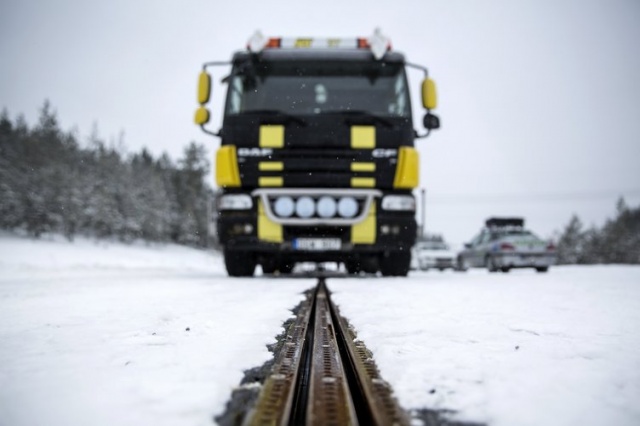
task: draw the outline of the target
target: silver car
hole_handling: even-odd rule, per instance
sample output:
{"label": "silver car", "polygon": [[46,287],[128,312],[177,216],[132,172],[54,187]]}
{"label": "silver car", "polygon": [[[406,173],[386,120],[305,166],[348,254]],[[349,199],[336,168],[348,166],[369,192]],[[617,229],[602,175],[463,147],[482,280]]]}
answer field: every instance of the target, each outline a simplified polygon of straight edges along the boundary
{"label": "silver car", "polygon": [[446,269],[451,269],[455,268],[456,254],[442,238],[435,238],[428,240],[418,241],[412,251],[412,258],[411,269],[419,269],[425,271],[432,269],[436,269],[442,271]]}
{"label": "silver car", "polygon": [[524,228],[524,218],[491,218],[486,221],[486,225],[476,237],[469,243],[465,244],[464,250],[459,253],[457,259],[457,270],[465,271],[471,267],[485,267],[491,272],[501,271],[508,272],[513,268],[534,268],[539,272],[547,272],[550,266],[554,264],[556,259],[556,250],[554,244],[545,242]]}

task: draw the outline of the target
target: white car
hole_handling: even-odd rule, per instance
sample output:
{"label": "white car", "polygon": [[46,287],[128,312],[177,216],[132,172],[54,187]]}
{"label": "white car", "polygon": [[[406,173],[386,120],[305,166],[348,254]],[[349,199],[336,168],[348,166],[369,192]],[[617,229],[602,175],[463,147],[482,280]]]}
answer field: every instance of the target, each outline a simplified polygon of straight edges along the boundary
{"label": "white car", "polygon": [[445,242],[440,239],[436,240],[418,241],[412,250],[412,269],[419,269],[425,271],[432,269],[437,269],[441,271],[447,269],[453,269],[455,265],[456,254]]}
{"label": "white car", "polygon": [[457,257],[457,269],[464,271],[471,267],[485,267],[490,272],[502,271],[507,273],[513,268],[533,268],[540,272],[547,272],[550,266],[554,264],[556,259],[556,249],[553,243],[548,243],[542,240],[524,228],[524,218],[491,218],[486,221],[486,225],[476,237],[469,243],[465,244],[465,248]]}

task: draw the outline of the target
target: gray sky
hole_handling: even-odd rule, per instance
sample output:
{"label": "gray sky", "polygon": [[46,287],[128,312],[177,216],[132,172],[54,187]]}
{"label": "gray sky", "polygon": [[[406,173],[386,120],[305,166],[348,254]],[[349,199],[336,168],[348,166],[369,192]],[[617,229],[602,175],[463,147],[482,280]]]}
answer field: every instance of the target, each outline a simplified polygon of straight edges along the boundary
{"label": "gray sky", "polygon": [[[95,122],[103,139],[116,140],[121,131],[130,152],[146,146],[156,154],[166,151],[175,159],[180,156],[185,145],[193,140],[207,144],[212,156],[220,142],[201,133],[193,123],[197,75],[204,60],[229,60],[233,51],[244,48],[250,35],[259,28],[268,36],[368,36],[377,25],[392,39],[394,48],[405,53],[410,61],[428,66],[438,85],[443,129],[416,143],[421,155],[421,185],[427,188],[427,231],[442,233],[455,244],[470,239],[489,215],[523,215],[533,231],[546,238],[566,224],[574,211],[588,224],[602,225],[606,217],[614,215],[614,202],[622,194],[633,207],[640,203],[640,3],[636,0],[534,0],[350,1],[223,1],[162,1],[0,0],[0,104],[14,116],[21,112],[32,125],[45,98],[51,101],[65,130],[75,126],[81,139],[87,139]],[[226,70],[220,69],[214,77],[213,128],[219,128],[223,88],[219,82]],[[411,72],[415,119],[418,130],[423,112],[418,104],[420,73]]]}

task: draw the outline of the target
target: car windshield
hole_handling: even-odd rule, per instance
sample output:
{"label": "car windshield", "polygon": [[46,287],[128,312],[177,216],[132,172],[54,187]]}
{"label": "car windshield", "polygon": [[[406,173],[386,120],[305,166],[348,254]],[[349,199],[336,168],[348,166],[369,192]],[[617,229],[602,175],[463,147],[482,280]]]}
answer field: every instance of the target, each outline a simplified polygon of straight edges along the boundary
{"label": "car windshield", "polygon": [[255,112],[275,112],[300,115],[341,113],[347,112],[390,117],[411,117],[410,104],[405,73],[402,64],[381,62],[329,61],[280,61],[276,62],[262,62],[251,66],[246,63],[237,64],[232,73],[229,84],[225,114],[230,115]]}

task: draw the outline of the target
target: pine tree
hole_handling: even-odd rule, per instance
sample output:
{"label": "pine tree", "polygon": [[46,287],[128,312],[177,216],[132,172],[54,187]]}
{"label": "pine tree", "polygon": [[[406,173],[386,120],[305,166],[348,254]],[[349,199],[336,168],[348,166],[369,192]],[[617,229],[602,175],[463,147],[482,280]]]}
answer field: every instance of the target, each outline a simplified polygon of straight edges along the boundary
{"label": "pine tree", "polygon": [[209,222],[208,207],[211,191],[205,180],[210,168],[204,147],[193,142],[187,146],[176,167],[165,153],[156,161],[147,149],[132,155],[124,154],[122,135],[118,145],[107,147],[99,135],[95,124],[87,148],[80,148],[74,135],[60,130],[55,111],[47,100],[41,108],[37,125],[31,130],[21,115],[12,123],[6,110],[0,114],[0,228],[9,229],[22,228],[36,237],[47,231],[61,233],[71,240],[78,232],[99,237],[116,238],[128,241],[139,237],[151,241],[171,241],[202,246],[207,244],[207,233]]}
{"label": "pine tree", "polygon": [[577,264],[581,259],[583,254],[582,252],[584,244],[584,236],[582,232],[582,223],[578,216],[574,214],[562,233],[558,242],[557,249],[558,258],[557,261],[560,264]]}

